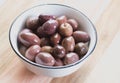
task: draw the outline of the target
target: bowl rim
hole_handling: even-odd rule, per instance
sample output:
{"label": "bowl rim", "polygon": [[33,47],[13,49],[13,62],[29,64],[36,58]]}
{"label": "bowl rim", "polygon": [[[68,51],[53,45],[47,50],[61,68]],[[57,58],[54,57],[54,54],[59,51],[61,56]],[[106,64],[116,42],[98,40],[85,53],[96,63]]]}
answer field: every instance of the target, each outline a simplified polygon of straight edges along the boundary
{"label": "bowl rim", "polygon": [[[76,9],[70,6],[61,4],[39,4],[41,5],[37,5],[27,9],[27,10],[24,11],[15,18],[10,27],[9,32],[9,41],[12,48],[15,53],[24,61],[34,66],[35,66],[48,69],[61,69],[71,67],[76,65],[84,61],[87,57],[91,55],[91,54],[94,50],[97,44],[97,39],[98,41],[97,35],[97,31],[94,25],[90,19],[84,14],[79,10]],[[11,30],[13,25],[18,18],[24,13],[33,8],[40,6],[45,6],[46,5],[54,5],[63,6],[74,10],[80,13],[81,14],[91,23],[94,30],[95,36],[95,40],[96,38],[94,46],[90,52],[88,52],[90,53],[84,56],[86,57],[83,57],[78,61],[74,63],[68,65],[62,66],[46,66],[38,64],[36,64],[36,63],[29,60],[26,59],[28,58],[22,58],[22,55],[18,55],[20,54],[18,53],[17,52],[13,46],[12,43],[10,36],[11,34]]]}

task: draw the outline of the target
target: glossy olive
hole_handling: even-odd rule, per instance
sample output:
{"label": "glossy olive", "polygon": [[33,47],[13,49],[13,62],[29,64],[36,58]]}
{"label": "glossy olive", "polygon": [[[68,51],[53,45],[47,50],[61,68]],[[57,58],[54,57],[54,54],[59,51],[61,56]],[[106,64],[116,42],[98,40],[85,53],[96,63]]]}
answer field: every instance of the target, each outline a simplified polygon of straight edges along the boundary
{"label": "glossy olive", "polygon": [[88,51],[88,46],[86,44],[82,43],[77,43],[75,46],[75,52],[81,57],[87,53]]}
{"label": "glossy olive", "polygon": [[65,65],[74,63],[75,62],[79,60],[79,57],[76,53],[72,52],[67,54],[66,55],[64,59],[64,63]]}
{"label": "glossy olive", "polygon": [[47,21],[51,19],[55,19],[56,17],[53,15],[39,15],[39,19],[40,25],[42,25]]}
{"label": "glossy olive", "polygon": [[76,43],[81,42],[86,42],[90,41],[90,37],[89,34],[83,31],[75,31],[73,34],[73,36],[75,40]]}
{"label": "glossy olive", "polygon": [[61,37],[59,33],[56,33],[50,37],[50,42],[51,40],[52,45],[56,45],[60,43]]}
{"label": "glossy olive", "polygon": [[62,46],[65,48],[66,52],[73,51],[74,50],[75,42],[73,37],[72,36],[64,38],[62,42]]}
{"label": "glossy olive", "polygon": [[57,20],[59,24],[60,25],[67,22],[67,18],[64,14],[63,16],[58,17]]}
{"label": "glossy olive", "polygon": [[49,46],[50,45],[50,41],[49,38],[48,38],[42,37],[44,38],[41,38],[40,46],[42,47],[43,46]]}
{"label": "glossy olive", "polygon": [[41,52],[38,54],[37,55],[35,58],[35,62],[41,65],[49,66],[53,66],[55,64],[55,60],[50,53],[45,52]]}
{"label": "glossy olive", "polygon": [[52,53],[53,48],[50,46],[44,46],[41,48],[41,52],[45,52]]}
{"label": "glossy olive", "polygon": [[53,53],[52,51],[53,56],[59,58],[63,58],[64,57],[66,52],[65,53],[65,48],[64,47],[60,45],[56,45],[53,49]]}
{"label": "glossy olive", "polygon": [[26,21],[26,27],[33,30],[34,29],[36,29],[39,25],[39,21],[37,16],[30,16],[32,17],[28,17]]}
{"label": "glossy olive", "polygon": [[68,19],[68,21],[67,21],[72,27],[74,31],[77,30],[78,26],[78,24],[76,20],[74,19]]}
{"label": "glossy olive", "polygon": [[73,30],[72,26],[68,23],[64,23],[62,24],[61,24],[59,28],[59,32],[62,36],[67,37],[72,35],[73,31]]}
{"label": "glossy olive", "polygon": [[58,27],[58,22],[55,20],[51,19],[49,20],[43,24],[42,29],[44,33],[44,34],[49,35],[51,35],[55,33]]}
{"label": "glossy olive", "polygon": [[20,42],[24,45],[28,47],[29,46],[37,44],[38,46],[40,43],[40,38],[35,34],[31,32],[27,31],[26,30],[25,28],[24,30],[22,30],[19,34],[18,38]]}
{"label": "glossy olive", "polygon": [[35,56],[39,53],[41,49],[39,45],[34,45],[30,47],[29,47],[26,52],[25,55],[26,58],[32,61],[35,61]]}

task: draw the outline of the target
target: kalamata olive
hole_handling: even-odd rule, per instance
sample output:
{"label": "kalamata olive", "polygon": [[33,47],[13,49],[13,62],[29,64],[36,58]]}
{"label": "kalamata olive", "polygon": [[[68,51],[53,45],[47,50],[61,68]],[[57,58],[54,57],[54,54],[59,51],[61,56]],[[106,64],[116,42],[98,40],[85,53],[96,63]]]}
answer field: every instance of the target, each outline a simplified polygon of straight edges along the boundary
{"label": "kalamata olive", "polygon": [[60,45],[57,45],[53,48],[53,52],[52,53],[54,57],[59,58],[63,58],[65,55],[65,48],[64,47]]}
{"label": "kalamata olive", "polygon": [[76,53],[72,52],[67,54],[66,55],[64,59],[64,63],[65,65],[74,63],[75,62],[79,60],[79,57]]}
{"label": "kalamata olive", "polygon": [[40,45],[41,47],[44,46],[49,46],[50,45],[50,41],[49,38],[47,38],[43,37],[42,39],[41,37],[41,41]]}
{"label": "kalamata olive", "polygon": [[30,60],[33,61],[35,61],[35,56],[39,53],[41,49],[39,45],[32,45],[34,46],[30,46],[27,50],[25,54],[25,57]]}
{"label": "kalamata olive", "polygon": [[62,42],[62,46],[65,48],[66,52],[73,51],[74,50],[75,42],[73,37],[72,36],[64,38]]}
{"label": "kalamata olive", "polygon": [[56,59],[55,62],[54,66],[63,66],[63,63],[61,59]]}
{"label": "kalamata olive", "polygon": [[77,30],[78,26],[78,24],[76,20],[74,19],[68,19],[68,21],[67,21],[72,27],[74,31]]}
{"label": "kalamata olive", "polygon": [[42,26],[38,27],[37,31],[37,35],[41,38],[43,37],[47,37],[47,35],[43,32],[43,28],[41,27]]}
{"label": "kalamata olive", "polygon": [[75,51],[80,57],[80,58],[88,52],[88,46],[86,44],[82,43],[77,43],[75,46]]}
{"label": "kalamata olive", "polygon": [[72,26],[68,23],[64,23],[62,24],[61,24],[59,28],[59,32],[62,36],[67,37],[72,35],[73,31],[73,30]]}
{"label": "kalamata olive", "polygon": [[59,24],[60,25],[67,22],[67,17],[65,16],[61,16],[57,18],[57,20]]}
{"label": "kalamata olive", "polygon": [[54,45],[58,45],[56,44],[60,43],[61,37],[59,33],[55,33],[55,34],[51,36],[50,40],[53,46]]}
{"label": "kalamata olive", "polygon": [[39,15],[40,26],[41,25],[42,25],[47,21],[51,19],[55,19],[56,17],[53,15]]}
{"label": "kalamata olive", "polygon": [[75,40],[76,43],[81,42],[86,42],[90,41],[90,37],[89,34],[83,31],[75,31],[74,33],[73,31],[73,36]]}
{"label": "kalamata olive", "polygon": [[19,49],[20,53],[24,56],[27,49],[27,47],[23,45],[20,45]]}
{"label": "kalamata olive", "polygon": [[39,25],[39,21],[37,16],[30,16],[32,17],[28,17],[26,21],[26,27],[33,30],[34,29],[36,29]]}
{"label": "kalamata olive", "polygon": [[45,52],[52,53],[53,48],[50,46],[44,46],[41,48],[41,52]]}
{"label": "kalamata olive", "polygon": [[49,20],[43,24],[42,29],[44,33],[44,34],[49,35],[51,35],[55,33],[58,27],[58,22],[55,20],[51,19]]}
{"label": "kalamata olive", "polygon": [[31,32],[27,31],[26,30],[25,28],[24,30],[22,30],[19,34],[18,38],[20,42],[24,45],[28,47],[29,46],[37,44],[38,46],[40,43],[40,38],[35,34]]}
{"label": "kalamata olive", "polygon": [[38,54],[37,55],[35,58],[35,62],[42,65],[49,66],[53,66],[55,62],[55,60],[51,54],[46,52],[41,52]]}

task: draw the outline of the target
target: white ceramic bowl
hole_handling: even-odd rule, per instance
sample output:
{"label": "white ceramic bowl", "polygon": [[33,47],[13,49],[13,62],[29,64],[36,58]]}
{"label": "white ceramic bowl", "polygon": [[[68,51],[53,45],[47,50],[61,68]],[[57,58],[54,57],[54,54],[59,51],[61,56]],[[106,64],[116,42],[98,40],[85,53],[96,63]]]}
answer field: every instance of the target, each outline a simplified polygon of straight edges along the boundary
{"label": "white ceramic bowl", "polygon": [[[39,75],[40,74],[41,74],[54,77],[59,77],[68,75],[74,72],[81,67],[82,64],[86,61],[85,59],[92,53],[95,48],[97,41],[97,35],[96,30],[94,26],[90,20],[81,12],[80,11],[68,6],[57,4],[42,4],[44,5],[39,5],[31,8],[27,10],[18,16],[14,21],[11,26],[9,33],[9,37],[10,43],[12,47],[15,52],[30,71],[34,72],[34,73]],[[18,45],[16,44],[18,44],[17,39],[18,34],[22,28],[27,17],[33,15],[37,15],[37,16],[41,14],[47,14],[58,16],[62,15],[66,15],[67,17],[76,19],[82,28],[82,30],[86,31],[90,36],[91,39],[89,45],[89,49],[87,53],[83,58],[76,62],[72,64],[64,66],[58,67],[50,67],[37,64],[29,60],[22,55],[20,53],[18,49]]]}

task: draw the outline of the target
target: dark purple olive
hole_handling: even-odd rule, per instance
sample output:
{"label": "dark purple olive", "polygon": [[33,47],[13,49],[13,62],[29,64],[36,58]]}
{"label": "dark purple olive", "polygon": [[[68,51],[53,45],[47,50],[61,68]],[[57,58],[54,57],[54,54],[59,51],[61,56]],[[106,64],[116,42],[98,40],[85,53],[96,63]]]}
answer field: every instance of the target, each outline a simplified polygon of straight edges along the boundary
{"label": "dark purple olive", "polygon": [[59,28],[59,32],[62,36],[67,37],[72,35],[73,31],[73,30],[72,26],[68,23],[64,23],[62,24],[61,24]]}
{"label": "dark purple olive", "polygon": [[89,34],[83,31],[75,31],[74,33],[73,31],[73,36],[75,40],[76,43],[81,42],[86,42],[90,41],[90,37]]}
{"label": "dark purple olive", "polygon": [[64,38],[62,42],[62,46],[65,48],[66,52],[73,51],[74,50],[75,42],[73,37],[72,36]]}
{"label": "dark purple olive", "polygon": [[55,60],[50,53],[42,52],[41,52],[38,54],[37,55],[35,58],[35,62],[41,65],[49,66],[53,66],[55,64]]}
{"label": "dark purple olive", "polygon": [[61,16],[57,18],[57,20],[59,24],[60,25],[67,22],[67,17],[65,16]]}
{"label": "dark purple olive", "polygon": [[37,31],[37,35],[41,38],[42,37],[47,37],[47,36],[43,31],[42,27],[40,27],[42,26],[38,27]]}
{"label": "dark purple olive", "polygon": [[43,24],[42,29],[44,34],[49,35],[51,35],[55,33],[58,27],[58,22],[55,20],[51,19],[49,20]]}
{"label": "dark purple olive", "polygon": [[53,48],[53,52],[52,53],[54,57],[59,58],[63,58],[65,55],[65,50],[63,46],[57,45]]}
{"label": "dark purple olive", "polygon": [[80,57],[80,58],[85,55],[88,51],[88,46],[86,44],[82,43],[77,43],[75,46],[75,51]]}
{"label": "dark purple olive", "polygon": [[67,21],[72,27],[74,31],[77,30],[78,26],[78,24],[76,20],[74,19],[68,19],[68,21]]}
{"label": "dark purple olive", "polygon": [[34,45],[30,47],[29,47],[26,52],[25,55],[26,58],[32,61],[35,61],[35,56],[39,53],[41,49],[39,45]]}
{"label": "dark purple olive", "polygon": [[56,17],[53,15],[39,15],[40,26],[41,25],[42,25],[47,21],[51,19],[55,19]]}
{"label": "dark purple olive", "polygon": [[65,65],[74,63],[79,60],[79,57],[76,53],[72,52],[67,54],[66,55],[64,59],[64,63]]}
{"label": "dark purple olive", "polygon": [[38,28],[39,24],[39,21],[37,16],[31,16],[33,17],[28,17],[26,21],[26,27],[33,30],[37,28]]}
{"label": "dark purple olive", "polygon": [[40,43],[40,38],[35,34],[31,32],[28,32],[30,31],[25,29],[21,31],[18,36],[19,41],[24,45],[28,47],[32,45],[36,45],[35,44],[39,45]]}
{"label": "dark purple olive", "polygon": [[52,44],[52,45],[56,45],[60,43],[61,37],[59,33],[55,33],[55,34],[51,36],[50,40]]}
{"label": "dark purple olive", "polygon": [[42,47],[43,46],[49,46],[50,45],[50,41],[49,38],[48,38],[42,37],[44,38],[41,38],[40,46]]}
{"label": "dark purple olive", "polygon": [[56,59],[55,62],[54,66],[63,66],[64,65],[61,59]]}

